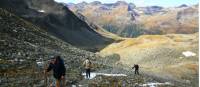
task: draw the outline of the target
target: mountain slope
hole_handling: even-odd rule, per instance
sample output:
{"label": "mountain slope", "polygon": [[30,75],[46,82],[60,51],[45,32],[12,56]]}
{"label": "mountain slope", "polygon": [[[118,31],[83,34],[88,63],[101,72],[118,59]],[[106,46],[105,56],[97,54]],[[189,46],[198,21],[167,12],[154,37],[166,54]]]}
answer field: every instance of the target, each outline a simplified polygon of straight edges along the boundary
{"label": "mountain slope", "polygon": [[182,5],[184,6],[166,8],[158,6],[138,7],[133,4],[135,3],[128,3],[121,1],[119,1],[115,3],[99,3],[94,5],[93,3],[83,3],[73,4],[67,5],[72,11],[83,14],[85,16],[91,21],[94,22],[102,27],[108,31],[109,31],[123,37],[136,37],[140,35],[147,34],[170,34],[174,33],[181,34],[189,34],[193,33],[198,32],[198,5],[188,6]]}
{"label": "mountain slope", "polygon": [[62,4],[60,4],[53,1],[55,0],[22,0],[1,0],[0,3],[0,7],[5,9],[17,15],[22,18],[23,18],[44,29],[53,35],[73,45],[87,50],[94,51],[101,49],[106,45],[114,41],[112,38],[103,36],[99,33],[96,30],[96,29],[90,26],[86,23],[77,17],[66,7]]}
{"label": "mountain slope", "polygon": [[[82,76],[83,68],[82,63],[86,58],[90,58],[94,65],[92,71],[99,72],[108,73],[113,72],[128,73],[132,75],[129,77],[133,77],[132,73],[117,67],[113,68],[112,66],[107,66],[106,60],[105,60],[98,56],[93,53],[86,51],[78,49],[63,41],[55,37],[47,32],[32,24],[3,9],[0,8],[0,47],[0,87],[22,87],[20,86],[28,87],[34,87],[32,86],[41,87],[46,87],[45,83],[47,80],[47,84],[50,84],[52,80],[52,73],[46,74],[43,73],[44,69],[47,68],[47,64],[49,63],[52,56],[60,55],[63,59],[65,63],[66,71],[66,87],[70,87],[75,85],[88,86],[96,86],[94,85],[104,86],[107,84],[106,86],[116,86],[116,82],[126,81],[125,83],[121,83],[117,84],[119,86],[123,84],[130,86],[134,86],[139,84],[143,84],[149,81],[154,81],[151,77],[141,76],[132,78],[121,76],[122,77],[108,76],[103,76],[99,75],[93,79],[90,80],[86,79]],[[112,83],[111,85],[107,82]],[[132,81],[132,83],[128,82]]]}
{"label": "mountain slope", "polygon": [[[11,86],[18,87],[22,86],[30,87],[37,84],[44,86],[44,78],[43,69],[45,68],[44,65],[46,65],[51,57],[59,55],[64,59],[67,70],[67,74],[72,72],[76,74],[81,72],[82,67],[81,66],[82,63],[85,58],[89,58],[94,59],[96,58],[94,54],[90,52],[85,51],[78,49],[63,41],[53,36],[45,31],[34,25],[10,13],[5,10],[0,8],[0,62],[0,72],[1,82],[0,86],[3,87],[13,87]],[[71,74],[70,78],[66,78],[70,81],[76,81],[82,78],[81,75],[75,75]],[[37,62],[44,62],[43,67],[38,67]]]}
{"label": "mountain slope", "polygon": [[158,35],[143,35],[137,38],[129,39],[127,39],[118,43],[114,43],[108,46],[100,52],[100,55],[104,56],[115,55],[113,54],[118,55],[120,56],[120,60],[115,64],[121,64],[125,66],[124,68],[126,68],[133,65],[134,64],[139,64],[141,68],[140,70],[144,71],[148,74],[167,79],[175,80],[192,85],[198,85],[198,82],[196,82],[198,78],[196,78],[198,75],[198,55],[199,57],[198,50],[198,33],[194,33],[196,34],[190,34],[186,35],[182,34],[178,34]]}
{"label": "mountain slope", "polygon": [[198,32],[198,5],[193,5],[195,6],[191,6],[179,8],[168,8],[161,10],[164,12],[159,12],[159,13],[152,15],[154,16],[149,15],[145,15],[140,17],[139,20],[142,24],[143,23],[146,28],[154,30],[159,30],[161,33],[166,34],[174,33],[183,34],[189,34],[193,33]]}

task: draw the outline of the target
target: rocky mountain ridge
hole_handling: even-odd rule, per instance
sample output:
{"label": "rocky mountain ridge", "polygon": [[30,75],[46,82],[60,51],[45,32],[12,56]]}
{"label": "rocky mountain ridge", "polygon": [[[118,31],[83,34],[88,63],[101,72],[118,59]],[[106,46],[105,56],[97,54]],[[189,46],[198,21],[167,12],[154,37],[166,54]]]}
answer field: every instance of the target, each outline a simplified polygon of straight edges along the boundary
{"label": "rocky mountain ridge", "polygon": [[[0,7],[9,11],[26,20],[36,25],[55,36],[77,47],[88,50],[93,51],[95,51],[103,48],[108,44],[115,40],[114,39],[108,35],[106,36],[107,33],[101,32],[95,27],[93,27],[89,24],[86,23],[80,19],[72,12],[66,7],[63,4],[57,3],[53,0],[42,0],[44,1],[38,0],[28,0],[30,1],[24,0],[1,0],[0,3]],[[105,34],[104,36],[99,33],[103,33]]]}
{"label": "rocky mountain ridge", "polygon": [[169,8],[158,6],[138,7],[132,3],[128,3],[121,1],[114,3],[102,3],[98,2],[98,4],[94,5],[92,3],[86,3],[86,2],[75,4],[65,5],[71,10],[76,13],[80,13],[91,21],[99,25],[105,29],[106,30],[116,34],[123,37],[136,37],[141,35],[150,34],[170,34],[174,33],[181,34],[189,34],[193,33],[198,32],[198,4],[196,5],[191,6],[183,5],[176,7],[167,7]]}

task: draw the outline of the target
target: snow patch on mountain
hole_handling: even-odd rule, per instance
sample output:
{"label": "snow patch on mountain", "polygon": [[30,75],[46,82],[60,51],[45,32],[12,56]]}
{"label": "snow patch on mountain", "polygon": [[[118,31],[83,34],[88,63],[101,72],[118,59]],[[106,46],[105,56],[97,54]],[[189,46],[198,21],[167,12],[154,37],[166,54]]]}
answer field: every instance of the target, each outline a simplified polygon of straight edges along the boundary
{"label": "snow patch on mountain", "polygon": [[196,53],[194,53],[190,51],[186,51],[181,53],[186,57],[196,56]]}
{"label": "snow patch on mountain", "polygon": [[38,10],[38,12],[45,13],[45,10]]}

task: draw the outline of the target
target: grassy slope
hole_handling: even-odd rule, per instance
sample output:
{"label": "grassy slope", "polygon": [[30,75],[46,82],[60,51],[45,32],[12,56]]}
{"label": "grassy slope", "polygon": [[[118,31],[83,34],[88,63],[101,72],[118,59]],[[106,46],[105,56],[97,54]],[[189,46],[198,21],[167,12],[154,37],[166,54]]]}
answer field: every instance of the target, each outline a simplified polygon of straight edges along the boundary
{"label": "grassy slope", "polygon": [[[141,70],[145,71],[149,74],[155,75],[159,77],[162,77],[168,79],[172,79],[182,81],[194,79],[198,74],[198,34],[196,33],[194,34],[185,35],[183,34],[179,34],[159,35],[144,35],[137,38],[129,39],[127,39],[118,43],[114,43],[108,46],[99,53],[103,56],[107,56],[113,54],[119,54],[120,56],[120,61],[118,61],[118,62],[128,66],[132,66],[134,64],[138,64],[142,67]],[[183,53],[185,51],[191,51],[197,54],[196,56],[187,58],[182,55],[182,51]]]}

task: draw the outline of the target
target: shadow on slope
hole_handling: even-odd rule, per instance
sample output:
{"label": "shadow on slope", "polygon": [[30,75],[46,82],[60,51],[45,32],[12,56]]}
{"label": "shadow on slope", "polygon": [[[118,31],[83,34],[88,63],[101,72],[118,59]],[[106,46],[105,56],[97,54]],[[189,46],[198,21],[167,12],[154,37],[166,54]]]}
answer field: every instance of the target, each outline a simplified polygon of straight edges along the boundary
{"label": "shadow on slope", "polygon": [[88,50],[92,51],[96,51],[101,49],[105,47],[108,44],[112,43],[114,40],[110,38],[103,36],[99,33],[93,28],[83,21],[77,17],[66,7],[63,4],[57,3],[53,0],[5,0],[1,0],[0,3],[0,7],[5,9],[19,16],[20,17],[25,19],[40,27],[55,36],[77,47]]}

